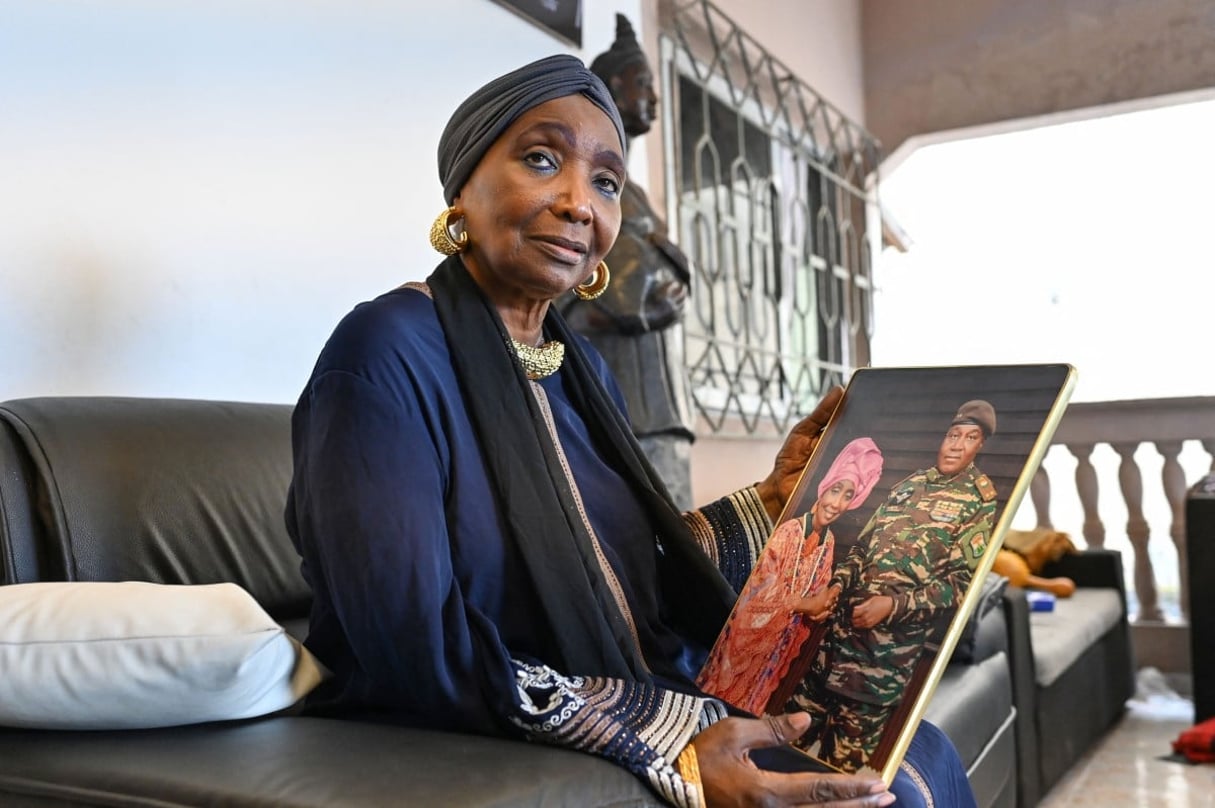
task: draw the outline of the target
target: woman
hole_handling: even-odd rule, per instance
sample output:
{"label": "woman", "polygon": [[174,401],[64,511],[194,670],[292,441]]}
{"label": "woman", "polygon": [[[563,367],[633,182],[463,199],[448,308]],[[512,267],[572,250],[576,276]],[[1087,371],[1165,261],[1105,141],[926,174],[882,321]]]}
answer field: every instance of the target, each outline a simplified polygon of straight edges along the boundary
{"label": "woman", "polygon": [[292,418],[295,470],[285,517],[314,595],[308,646],[335,674],[313,697],[314,708],[448,730],[520,737],[595,753],[631,770],[675,805],[752,804],[769,795],[781,804],[884,805],[892,798],[875,778],[759,772],[747,755],[793,739],[807,728],[804,715],[762,721],[727,717],[723,704],[698,692],[690,681],[729,611],[734,591],[710,561],[710,553],[745,577],[747,544],[760,545],[839,394],[834,393],[791,434],[768,479],[682,519],[631,438],[605,364],[566,328],[549,303],[572,288],[587,296],[609,281],[601,261],[617,234],[625,169],[622,126],[608,91],[576,58],[556,55],[506,74],[473,93],[454,113],[439,142],[439,171],[448,208],[436,222],[431,242],[448,255],[424,284],[409,284],[358,306],[342,320],[322,352]]}
{"label": "woman", "polygon": [[833,569],[835,540],[829,526],[845,512],[861,506],[881,475],[883,464],[881,452],[871,438],[861,437],[848,442],[835,458],[817,487],[817,498],[809,512],[785,521],[775,530],[739,597],[729,622],[696,681],[701,688],[754,715],[766,712],[770,698],[789,672],[811,630],[812,620],[795,609],[826,587]]}

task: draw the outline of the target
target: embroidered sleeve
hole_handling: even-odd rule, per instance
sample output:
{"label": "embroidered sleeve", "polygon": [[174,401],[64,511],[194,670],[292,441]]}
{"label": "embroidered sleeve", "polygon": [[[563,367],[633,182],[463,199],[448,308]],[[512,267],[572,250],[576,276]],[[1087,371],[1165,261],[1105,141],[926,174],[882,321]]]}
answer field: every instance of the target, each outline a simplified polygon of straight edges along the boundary
{"label": "embroidered sleeve", "polygon": [[534,740],[601,756],[641,777],[666,800],[680,808],[701,808],[698,789],[683,780],[675,766],[680,753],[698,732],[726,716],[725,707],[718,701],[662,689],[649,685],[608,678],[564,676],[545,666],[515,661],[520,713],[510,719]]}
{"label": "embroidered sleeve", "polygon": [[697,510],[685,513],[684,518],[697,542],[718,567],[734,589],[738,592],[746,581],[773,527],[755,487],[750,486],[727,496]]}

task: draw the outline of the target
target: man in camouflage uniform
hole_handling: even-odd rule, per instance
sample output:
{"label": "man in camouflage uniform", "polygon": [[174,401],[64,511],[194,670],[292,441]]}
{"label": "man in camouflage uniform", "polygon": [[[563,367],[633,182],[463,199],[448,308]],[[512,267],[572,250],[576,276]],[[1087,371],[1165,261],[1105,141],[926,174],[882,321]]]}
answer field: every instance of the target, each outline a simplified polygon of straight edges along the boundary
{"label": "man in camouflage uniform", "polygon": [[857,771],[869,761],[927,642],[939,642],[969,586],[973,572],[988,547],[996,515],[996,493],[990,479],[975,467],[973,460],[997,425],[993,406],[984,400],[963,403],[941,443],[935,467],[918,471],[897,484],[860,533],[857,542],[845,560],[838,565],[811,616],[820,619],[835,615],[808,675],[798,688],[788,708],[811,713],[811,729],[796,744],[846,771]]}

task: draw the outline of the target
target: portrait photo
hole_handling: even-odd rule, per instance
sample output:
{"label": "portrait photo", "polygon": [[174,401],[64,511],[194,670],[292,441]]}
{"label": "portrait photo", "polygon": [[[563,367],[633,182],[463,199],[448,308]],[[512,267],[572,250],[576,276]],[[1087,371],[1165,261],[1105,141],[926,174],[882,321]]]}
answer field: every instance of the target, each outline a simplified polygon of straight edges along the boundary
{"label": "portrait photo", "polygon": [[805,711],[811,715],[810,730],[795,742],[798,749],[834,769],[849,772],[872,770],[889,775],[897,765],[970,614],[1009,524],[1043,458],[1075,384],[1075,369],[1065,364],[861,369],[854,375],[746,583],[698,681],[705,690],[756,715]]}

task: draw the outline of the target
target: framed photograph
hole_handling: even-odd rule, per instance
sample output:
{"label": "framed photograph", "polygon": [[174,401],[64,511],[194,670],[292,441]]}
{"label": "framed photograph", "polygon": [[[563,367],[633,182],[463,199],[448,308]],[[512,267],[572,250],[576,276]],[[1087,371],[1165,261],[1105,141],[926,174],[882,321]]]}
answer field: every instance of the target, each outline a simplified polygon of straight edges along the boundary
{"label": "framed photograph", "polygon": [[495,0],[498,4],[511,10],[520,16],[547,30],[554,35],[578,48],[582,48],[582,0]]}
{"label": "framed photograph", "polygon": [[863,369],[856,371],[785,507],[697,681],[704,690],[756,715],[805,710],[812,715],[811,729],[794,745],[830,771],[876,770],[890,784],[979,596],[1003,536],[1046,452],[1075,385],[1076,371],[1068,364]]}

